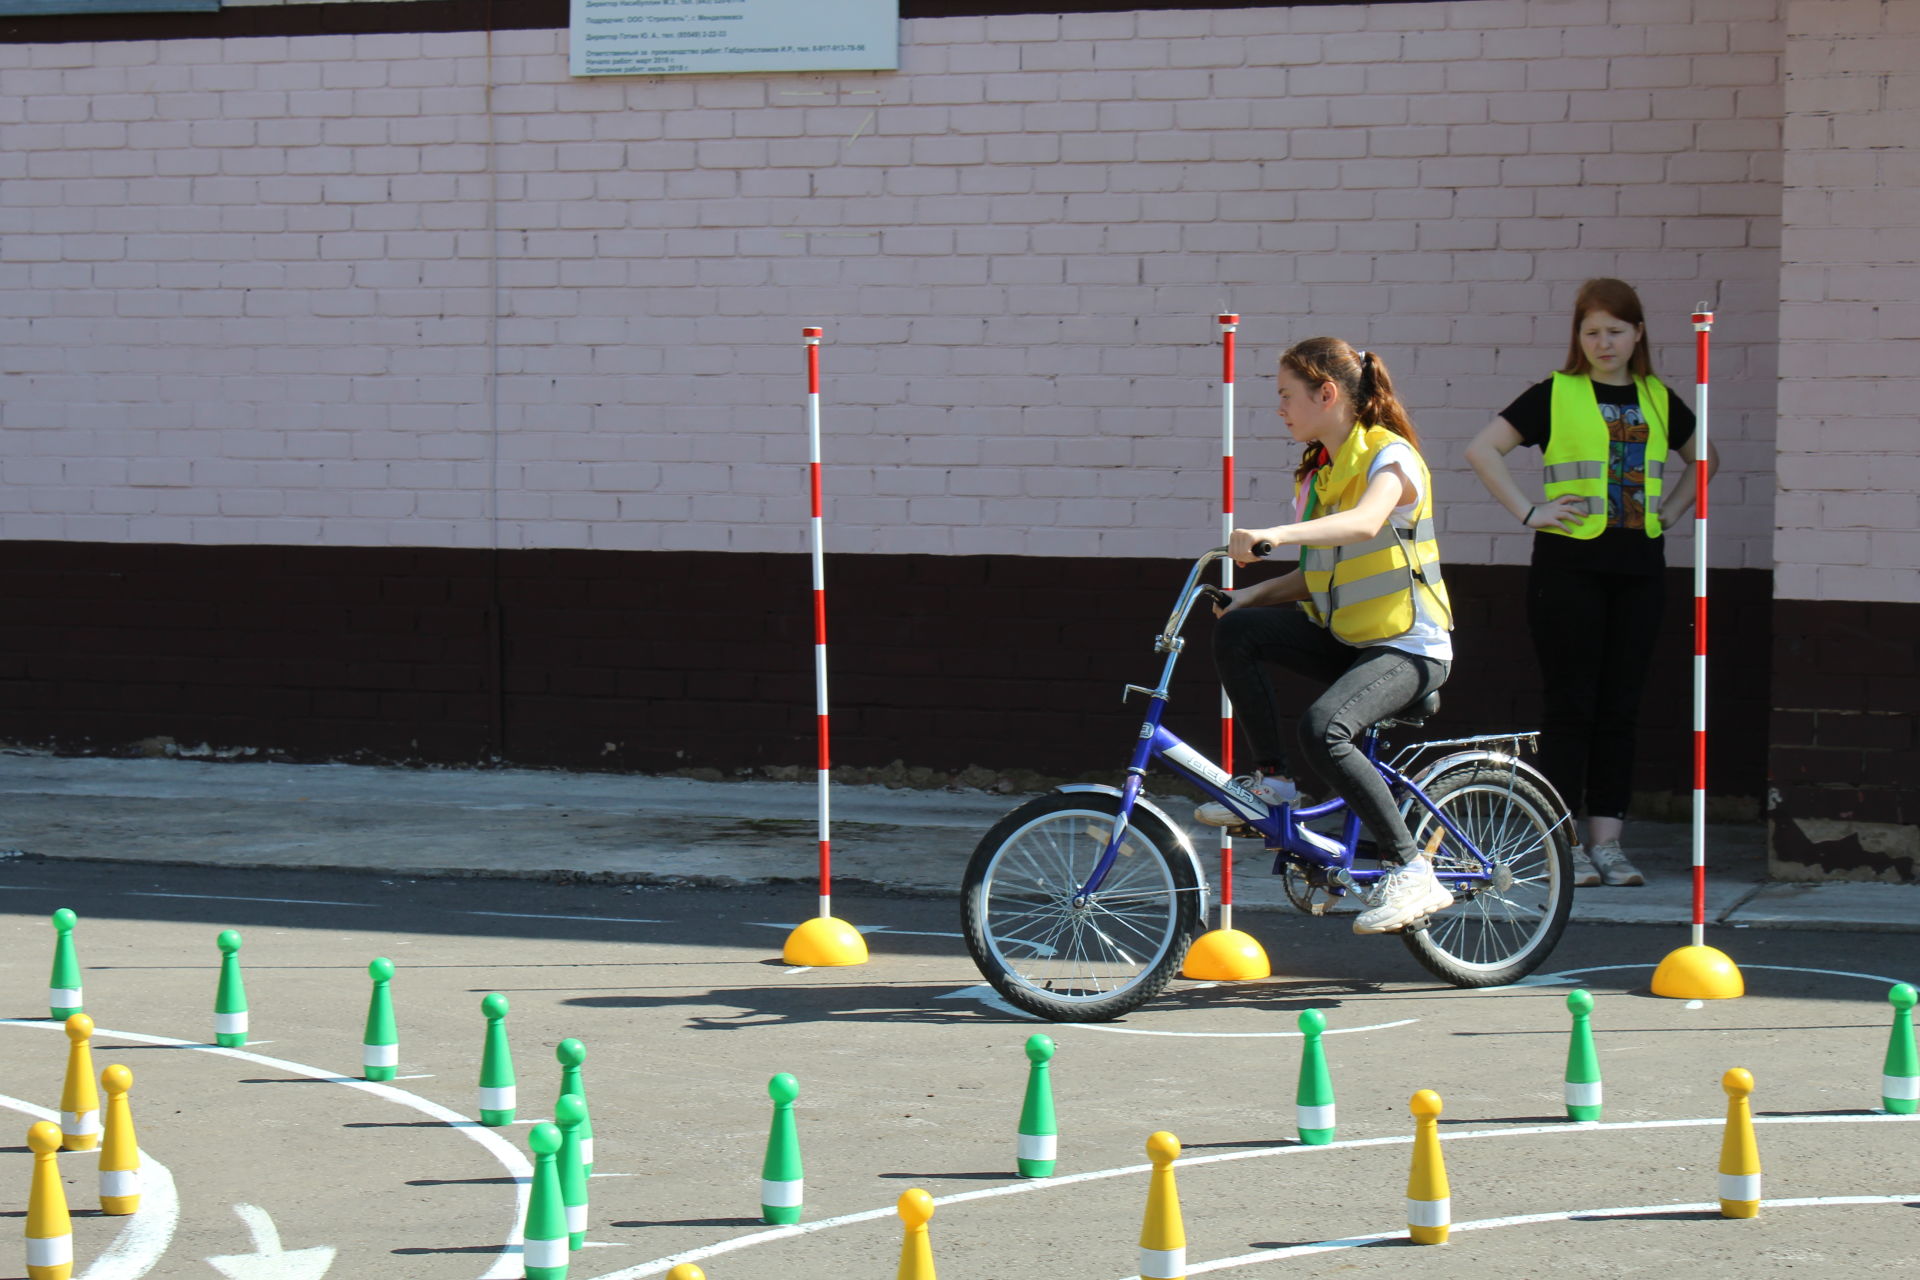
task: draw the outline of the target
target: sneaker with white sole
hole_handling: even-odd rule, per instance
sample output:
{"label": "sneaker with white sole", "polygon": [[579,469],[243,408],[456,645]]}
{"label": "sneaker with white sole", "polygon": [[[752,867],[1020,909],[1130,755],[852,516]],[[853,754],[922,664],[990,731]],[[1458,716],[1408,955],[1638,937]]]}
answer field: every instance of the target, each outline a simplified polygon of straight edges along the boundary
{"label": "sneaker with white sole", "polygon": [[1618,840],[1592,846],[1589,856],[1592,864],[1605,884],[1609,886],[1639,886],[1645,883],[1644,876],[1622,852]]}
{"label": "sneaker with white sole", "polygon": [[1593,887],[1602,884],[1601,873],[1588,856],[1584,845],[1576,844],[1572,846],[1572,884],[1576,887]]}
{"label": "sneaker with white sole", "polygon": [[1453,893],[1438,881],[1430,861],[1425,856],[1417,856],[1410,862],[1394,870],[1379,881],[1369,899],[1370,907],[1353,921],[1353,933],[1372,934],[1398,931],[1415,922],[1454,905]]}
{"label": "sneaker with white sole", "polygon": [[[1296,805],[1301,797],[1297,786],[1291,779],[1253,774],[1233,779],[1235,784],[1271,808],[1284,804]],[[1212,801],[1196,807],[1194,819],[1204,825],[1219,827],[1239,826],[1249,821],[1248,816],[1221,802]]]}

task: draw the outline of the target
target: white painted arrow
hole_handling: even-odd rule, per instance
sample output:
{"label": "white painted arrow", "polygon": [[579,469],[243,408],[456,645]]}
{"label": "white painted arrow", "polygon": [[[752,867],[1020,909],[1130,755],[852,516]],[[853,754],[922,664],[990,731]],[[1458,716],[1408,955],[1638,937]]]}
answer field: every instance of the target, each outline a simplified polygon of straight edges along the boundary
{"label": "white painted arrow", "polygon": [[235,1212],[246,1224],[253,1238],[255,1253],[246,1255],[224,1255],[206,1258],[206,1262],[230,1280],[320,1280],[330,1267],[336,1252],[332,1246],[319,1246],[289,1251],[283,1249],[279,1233],[268,1212],[257,1206],[243,1203],[234,1206]]}

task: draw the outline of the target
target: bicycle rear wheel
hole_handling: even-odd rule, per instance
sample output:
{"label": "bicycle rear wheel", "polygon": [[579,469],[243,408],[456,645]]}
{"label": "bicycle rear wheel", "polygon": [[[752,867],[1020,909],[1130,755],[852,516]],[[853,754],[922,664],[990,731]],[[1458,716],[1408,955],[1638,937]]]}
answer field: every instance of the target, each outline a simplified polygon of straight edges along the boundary
{"label": "bicycle rear wheel", "polygon": [[[1439,978],[1462,988],[1510,984],[1534,970],[1551,952],[1565,928],[1572,902],[1570,822],[1559,800],[1505,761],[1491,759],[1454,765],[1424,786],[1427,796],[1491,863],[1491,874],[1460,891],[1455,906],[1432,916],[1424,928],[1403,933],[1403,942],[1422,965]],[[1487,874],[1487,868],[1415,800],[1403,810],[1417,847],[1430,853],[1436,871]]]}
{"label": "bicycle rear wheel", "polygon": [[963,921],[968,947],[979,969],[996,991],[1017,1007],[1053,1021],[1107,1021],[1134,1009],[1164,988],[1179,967],[1198,924],[1200,891],[1193,863],[1165,822],[1137,806],[1113,867],[1092,900],[1076,906],[1073,899],[1102,856],[1118,816],[1119,798],[1099,793],[1052,793],[1020,806],[988,831],[971,858],[963,883]]}

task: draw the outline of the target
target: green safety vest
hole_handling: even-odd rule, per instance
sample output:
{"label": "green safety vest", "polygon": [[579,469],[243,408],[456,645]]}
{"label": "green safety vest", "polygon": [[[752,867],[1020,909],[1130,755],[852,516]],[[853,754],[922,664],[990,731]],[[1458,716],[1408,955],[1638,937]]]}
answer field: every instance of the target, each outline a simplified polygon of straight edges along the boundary
{"label": "green safety vest", "polygon": [[[1612,441],[1601,413],[1590,376],[1557,373],[1553,375],[1549,440],[1544,451],[1544,491],[1549,501],[1567,493],[1586,499],[1585,512],[1570,531],[1554,525],[1543,531],[1581,539],[1596,538],[1607,526],[1606,486]],[[1634,386],[1648,430],[1644,462],[1645,530],[1649,537],[1661,537],[1658,503],[1662,490],[1662,471],[1668,448],[1669,395],[1657,377],[1636,375]]]}
{"label": "green safety vest", "polygon": [[[1356,645],[1393,639],[1411,630],[1417,620],[1413,595],[1416,581],[1426,589],[1448,628],[1453,624],[1450,602],[1442,577],[1432,515],[1431,475],[1415,449],[1421,493],[1410,538],[1396,530],[1390,517],[1375,536],[1364,542],[1336,547],[1302,546],[1300,567],[1311,597],[1301,606],[1318,625],[1330,628],[1339,640]],[[1319,514],[1331,514],[1355,507],[1367,488],[1370,463],[1384,447],[1406,441],[1384,427],[1356,425],[1334,459],[1312,476],[1312,494]]]}

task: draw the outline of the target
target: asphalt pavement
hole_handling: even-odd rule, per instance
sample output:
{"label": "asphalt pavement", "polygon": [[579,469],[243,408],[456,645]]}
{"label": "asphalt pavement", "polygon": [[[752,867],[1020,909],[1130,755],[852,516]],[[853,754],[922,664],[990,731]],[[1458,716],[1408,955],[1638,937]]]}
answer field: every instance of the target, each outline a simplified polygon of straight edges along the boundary
{"label": "asphalt pavement", "polygon": [[[12,750],[0,752],[0,854],[205,867],[369,871],[410,876],[521,878],[546,881],[722,887],[810,882],[816,875],[817,788],[814,784],[514,769],[436,769],[136,758],[66,757]],[[957,893],[967,858],[992,822],[1026,797],[992,791],[833,786],[829,795],[835,889],[942,897]],[[1920,886],[1879,883],[1786,883],[1767,880],[1764,824],[1715,823],[1707,831],[1707,922],[1720,926],[1920,931]],[[1628,826],[1627,850],[1649,879],[1645,886],[1584,888],[1575,895],[1575,920],[1622,924],[1687,924],[1692,915],[1691,830],[1682,824],[1635,821]],[[1290,908],[1256,843],[1241,842],[1236,857],[1234,901],[1248,912]],[[1213,867],[1214,833],[1196,826],[1194,838]],[[1168,796],[1167,809],[1184,818],[1187,805]]]}

